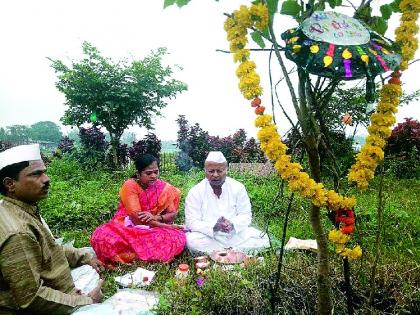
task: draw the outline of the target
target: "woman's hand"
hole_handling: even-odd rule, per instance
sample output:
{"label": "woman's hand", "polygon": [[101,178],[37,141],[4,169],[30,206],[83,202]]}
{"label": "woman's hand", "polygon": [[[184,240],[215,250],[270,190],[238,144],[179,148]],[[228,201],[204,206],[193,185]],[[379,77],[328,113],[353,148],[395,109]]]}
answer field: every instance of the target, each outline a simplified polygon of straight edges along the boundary
{"label": "woman's hand", "polygon": [[149,212],[140,212],[138,215],[138,219],[143,222],[148,223],[153,220],[158,221],[157,218],[158,220],[157,216],[155,216]]}
{"label": "woman's hand", "polygon": [[186,231],[186,229],[185,225],[171,224],[170,226],[175,229],[183,230]]}

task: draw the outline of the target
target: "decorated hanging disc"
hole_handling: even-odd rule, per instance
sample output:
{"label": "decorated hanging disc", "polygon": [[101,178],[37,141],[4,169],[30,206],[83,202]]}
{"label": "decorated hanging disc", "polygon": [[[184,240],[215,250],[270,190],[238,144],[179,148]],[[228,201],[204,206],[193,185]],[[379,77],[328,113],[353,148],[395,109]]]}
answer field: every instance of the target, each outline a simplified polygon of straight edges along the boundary
{"label": "decorated hanging disc", "polygon": [[337,12],[315,11],[310,17],[303,21],[299,28],[288,30],[282,34],[282,39],[286,41],[286,57],[313,74],[325,77],[349,80],[366,77],[372,82],[375,76],[384,72],[398,68],[401,59],[399,55],[394,52],[392,48],[393,43],[377,33],[369,29],[358,20]]}
{"label": "decorated hanging disc", "polygon": [[97,116],[95,112],[93,112],[90,116],[90,120],[93,124],[94,123],[97,121]]}

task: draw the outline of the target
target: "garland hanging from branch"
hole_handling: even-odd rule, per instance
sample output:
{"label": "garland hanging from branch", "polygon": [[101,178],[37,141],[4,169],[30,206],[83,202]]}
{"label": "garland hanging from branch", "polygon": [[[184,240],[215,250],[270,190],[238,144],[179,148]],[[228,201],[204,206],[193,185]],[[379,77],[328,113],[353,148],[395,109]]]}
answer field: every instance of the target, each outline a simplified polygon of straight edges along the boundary
{"label": "garland hanging from branch", "polygon": [[[315,182],[303,169],[299,163],[292,162],[291,156],[286,154],[287,147],[282,141],[271,115],[264,114],[265,107],[261,105],[260,97],[263,92],[260,82],[260,78],[256,70],[256,63],[250,60],[250,51],[246,48],[248,28],[254,27],[262,32],[268,25],[268,10],[266,6],[261,4],[254,4],[249,7],[243,5],[233,13],[232,17],[227,18],[224,26],[235,62],[240,62],[235,74],[239,79],[239,89],[245,98],[252,101],[251,106],[255,108],[255,112],[258,116],[255,121],[255,125],[260,128],[258,135],[262,149],[269,159],[275,163],[275,167],[282,178],[287,181],[290,189],[308,199],[316,206],[321,207],[325,206],[335,212],[335,221],[341,228],[330,231],[329,238],[336,246],[336,252],[345,258],[356,259],[362,256],[362,250],[358,245],[351,249],[346,247],[354,230],[354,207],[357,200],[353,197],[345,197],[332,190],[325,189],[323,184]],[[390,128],[395,122],[395,116],[402,92],[400,79],[400,72],[394,72],[388,83],[382,87],[381,97],[375,112],[371,117],[371,123],[366,143],[357,157],[356,162],[351,168],[348,181],[356,182],[358,189],[366,189],[373,176],[378,163],[383,159],[383,149],[390,134]],[[418,46],[417,40],[415,36],[418,31],[416,23],[420,5],[419,0],[401,0],[400,7],[402,12],[401,23],[396,30],[396,41],[401,46],[402,56],[401,70],[407,69],[408,61],[412,59]]]}

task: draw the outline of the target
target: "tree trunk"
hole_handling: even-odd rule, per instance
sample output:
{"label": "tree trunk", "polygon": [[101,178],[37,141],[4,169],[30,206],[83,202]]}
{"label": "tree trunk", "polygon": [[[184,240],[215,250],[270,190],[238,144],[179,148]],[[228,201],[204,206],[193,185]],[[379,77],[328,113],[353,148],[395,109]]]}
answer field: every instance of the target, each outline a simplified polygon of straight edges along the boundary
{"label": "tree trunk", "polygon": [[118,148],[120,143],[120,139],[121,135],[119,136],[115,134],[111,133],[110,134],[110,143],[111,147],[112,165],[113,163],[112,167],[113,169],[117,169],[119,167],[118,158]]}
{"label": "tree trunk", "polygon": [[[316,123],[311,110],[314,106],[315,101],[311,87],[308,74],[302,69],[298,69],[299,79],[299,93],[300,109],[302,116],[300,116],[302,129],[304,135],[304,139],[305,148],[308,154],[308,159],[313,179],[317,182],[321,182],[321,171],[319,153],[319,144],[320,134],[319,127]],[[331,296],[329,273],[329,262],[327,240],[321,223],[320,212],[320,207],[311,204],[310,217],[310,222],[317,242],[318,250],[318,263],[317,286],[317,314],[331,314],[332,309]]]}
{"label": "tree trunk", "polygon": [[[331,302],[330,282],[329,275],[329,262],[327,242],[320,218],[320,208],[312,204],[310,214],[310,220],[312,228],[314,232],[318,248],[318,263],[317,286],[318,291],[317,300],[317,310],[318,314],[331,314],[332,307]],[[320,182],[321,176],[318,148],[315,137],[309,136],[305,142],[307,143],[306,148],[308,153],[309,163],[312,175],[315,181]]]}

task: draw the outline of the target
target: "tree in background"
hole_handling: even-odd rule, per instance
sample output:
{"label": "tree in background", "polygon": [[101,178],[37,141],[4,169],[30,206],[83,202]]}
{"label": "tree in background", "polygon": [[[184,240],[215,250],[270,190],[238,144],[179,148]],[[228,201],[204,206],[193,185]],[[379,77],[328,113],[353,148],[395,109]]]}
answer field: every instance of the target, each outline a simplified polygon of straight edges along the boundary
{"label": "tree in background", "polygon": [[5,129],[5,140],[17,145],[25,144],[29,143],[30,139],[30,129],[28,126],[22,125],[13,125],[11,126],[7,126]]}
{"label": "tree in background", "polygon": [[49,121],[40,121],[30,126],[22,125],[17,125],[7,126],[4,128],[0,128],[0,141],[8,141],[16,145],[31,143],[36,142],[46,142],[54,144],[58,144],[62,138],[62,134],[58,125],[53,122]]}
{"label": "tree in background", "polygon": [[55,143],[59,143],[61,138],[62,138],[62,134],[60,129],[57,124],[51,121],[40,121],[30,126],[29,134],[32,141],[43,141]]}
{"label": "tree in background", "polygon": [[162,58],[166,53],[166,48],[160,48],[152,52],[142,60],[135,60],[129,63],[125,60],[121,60],[115,63],[109,58],[101,56],[99,51],[88,42],[84,42],[82,46],[84,59],[72,62],[70,66],[65,65],[63,61],[50,59],[58,78],[56,85],[57,89],[65,95],[67,108],[62,120],[65,125],[73,125],[79,127],[86,123],[92,123],[106,128],[110,135],[114,165],[118,164],[117,152],[124,130],[129,126],[135,124],[149,129],[153,128],[152,117],[161,115],[161,109],[167,105],[166,99],[174,98],[177,94],[187,89],[186,85],[182,82],[172,78],[173,71],[170,67],[162,65]]}

